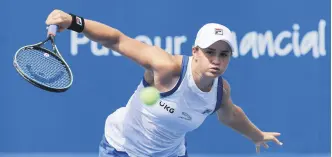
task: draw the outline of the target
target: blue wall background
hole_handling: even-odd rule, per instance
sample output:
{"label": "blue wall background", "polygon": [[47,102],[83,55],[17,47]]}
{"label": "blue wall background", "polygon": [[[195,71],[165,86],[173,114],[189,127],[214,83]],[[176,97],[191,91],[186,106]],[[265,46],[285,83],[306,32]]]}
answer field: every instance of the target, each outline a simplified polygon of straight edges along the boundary
{"label": "blue wall background", "polygon": [[[293,154],[330,154],[330,123],[330,89],[331,71],[330,67],[331,33],[330,0],[287,1],[283,0],[266,1],[262,0],[250,1],[184,0],[180,1],[172,0],[157,1],[149,0],[142,1],[124,0],[101,1],[60,0],[52,2],[37,0],[24,1],[14,0],[2,0],[0,3],[1,35],[0,69],[1,73],[0,108],[0,152],[9,153],[57,152],[88,153],[96,153],[102,136],[106,117],[116,109],[124,105],[138,85],[144,70],[130,60],[91,42],[80,35],[67,31],[57,34],[57,45],[63,56],[71,66],[74,76],[73,88],[64,93],[52,93],[43,91],[29,84],[19,76],[12,65],[13,57],[17,49],[25,45],[35,43],[44,39],[46,34],[45,21],[49,13],[56,8],[107,24],[117,28],[132,37],[162,47],[171,53],[190,55],[195,36],[199,28],[207,22],[216,22],[229,26],[237,39],[237,49],[225,75],[232,87],[232,96],[235,103],[243,108],[251,120],[263,130],[282,132],[280,139],[285,145],[281,147],[274,145],[264,153]],[[244,137],[219,123],[215,115],[208,118],[200,128],[188,134],[188,147],[190,154],[253,154],[255,150],[254,145]],[[265,51],[264,41],[272,43]],[[261,36],[269,38],[269,40],[261,40]]]}

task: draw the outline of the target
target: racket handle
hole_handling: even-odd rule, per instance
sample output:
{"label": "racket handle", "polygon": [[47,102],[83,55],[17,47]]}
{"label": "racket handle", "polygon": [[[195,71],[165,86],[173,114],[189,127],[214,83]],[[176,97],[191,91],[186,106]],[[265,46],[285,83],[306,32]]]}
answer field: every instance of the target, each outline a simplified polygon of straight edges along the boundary
{"label": "racket handle", "polygon": [[51,35],[54,36],[55,36],[58,29],[58,26],[56,25],[51,25],[48,27],[48,31],[47,36]]}

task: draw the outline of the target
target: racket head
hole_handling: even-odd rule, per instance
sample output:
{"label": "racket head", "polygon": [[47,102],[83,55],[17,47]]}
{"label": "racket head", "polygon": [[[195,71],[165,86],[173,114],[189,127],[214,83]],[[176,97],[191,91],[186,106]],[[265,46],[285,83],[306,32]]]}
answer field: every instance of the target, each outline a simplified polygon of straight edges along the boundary
{"label": "racket head", "polygon": [[[25,46],[19,49],[15,54],[13,63],[15,68],[20,75],[29,82],[38,87],[45,90],[53,92],[63,92],[67,90],[71,87],[73,80],[73,76],[70,68],[66,62],[64,61],[59,52],[53,52],[41,46],[45,41],[37,44]],[[56,47],[55,47],[54,51],[58,51]]]}

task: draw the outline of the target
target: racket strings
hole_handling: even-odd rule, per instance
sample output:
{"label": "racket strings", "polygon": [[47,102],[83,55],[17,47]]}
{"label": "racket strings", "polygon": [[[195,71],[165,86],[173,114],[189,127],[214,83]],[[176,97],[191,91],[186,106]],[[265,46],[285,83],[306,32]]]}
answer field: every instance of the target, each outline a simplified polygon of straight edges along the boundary
{"label": "racket strings", "polygon": [[63,62],[63,61],[56,57],[42,50],[43,49],[24,48],[18,53],[16,57],[17,63],[19,66],[24,75],[25,75],[43,85],[46,86],[53,88],[64,88],[71,84],[71,76],[70,72],[67,67]]}

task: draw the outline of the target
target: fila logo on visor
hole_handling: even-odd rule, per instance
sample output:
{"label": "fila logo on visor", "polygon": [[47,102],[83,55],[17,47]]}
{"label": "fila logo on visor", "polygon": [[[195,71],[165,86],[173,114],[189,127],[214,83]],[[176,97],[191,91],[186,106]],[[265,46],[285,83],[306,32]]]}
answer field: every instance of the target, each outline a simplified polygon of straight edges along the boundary
{"label": "fila logo on visor", "polygon": [[82,26],[82,19],[80,17],[76,17],[76,23],[81,26]]}
{"label": "fila logo on visor", "polygon": [[215,28],[215,35],[223,35],[223,30],[219,28]]}

